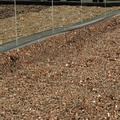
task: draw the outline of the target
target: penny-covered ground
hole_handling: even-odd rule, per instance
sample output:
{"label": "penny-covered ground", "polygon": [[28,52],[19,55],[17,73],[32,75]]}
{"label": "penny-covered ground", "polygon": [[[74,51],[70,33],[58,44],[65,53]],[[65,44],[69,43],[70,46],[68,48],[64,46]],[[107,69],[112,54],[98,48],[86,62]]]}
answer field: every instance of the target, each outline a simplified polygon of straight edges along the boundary
{"label": "penny-covered ground", "polygon": [[120,115],[120,60],[120,16],[118,16],[108,20],[83,28],[72,31],[59,35],[49,38],[44,41],[40,42],[11,51],[0,54],[0,119],[3,120],[40,120],[44,119],[57,120],[118,120]]}

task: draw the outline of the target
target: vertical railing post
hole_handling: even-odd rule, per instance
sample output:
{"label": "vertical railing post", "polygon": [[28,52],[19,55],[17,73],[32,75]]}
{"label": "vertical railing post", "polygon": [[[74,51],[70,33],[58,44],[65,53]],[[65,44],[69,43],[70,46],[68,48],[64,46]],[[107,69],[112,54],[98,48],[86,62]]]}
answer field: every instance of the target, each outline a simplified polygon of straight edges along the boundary
{"label": "vertical railing post", "polygon": [[18,37],[17,24],[17,11],[16,0],[14,0],[14,7],[15,17],[14,22],[15,20],[15,28],[16,40],[16,45],[18,45]]}

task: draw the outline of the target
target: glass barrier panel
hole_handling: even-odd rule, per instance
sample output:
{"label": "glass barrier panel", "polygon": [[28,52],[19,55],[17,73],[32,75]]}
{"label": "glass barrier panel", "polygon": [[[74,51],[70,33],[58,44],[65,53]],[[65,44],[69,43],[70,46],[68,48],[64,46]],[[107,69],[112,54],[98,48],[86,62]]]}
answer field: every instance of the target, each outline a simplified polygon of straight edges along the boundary
{"label": "glass barrier panel", "polygon": [[66,0],[60,4],[56,4],[57,2],[57,0],[54,0],[54,13],[53,11],[54,17],[54,26],[55,28],[59,27],[63,27],[74,24],[79,22],[83,22],[83,21],[91,19],[98,16],[106,13],[111,11],[118,10],[120,9],[120,7],[115,5],[114,3],[116,3],[115,1],[99,0]]}
{"label": "glass barrier panel", "polygon": [[[18,43],[20,42],[20,38],[27,37],[27,36],[42,32],[48,30],[52,29],[52,11],[51,2],[45,4],[41,4],[41,2],[35,3],[33,2],[29,4],[26,3],[25,5],[25,3],[17,4],[17,9],[16,7],[17,15],[17,25],[18,39]],[[33,37],[32,39],[36,39],[36,36],[35,38]],[[45,36],[44,33],[43,36]]]}
{"label": "glass barrier panel", "polygon": [[[91,19],[96,20],[95,16],[97,19],[101,19],[97,16],[102,15],[103,19],[105,16],[106,18],[107,12],[111,12],[115,10],[120,10],[120,6],[115,5],[113,4],[118,2],[117,1],[99,0],[41,0],[36,3],[34,2],[26,2],[24,1],[20,2],[16,2],[16,0],[12,0],[14,1],[10,3],[12,4],[1,4],[0,7],[0,14],[1,12],[0,21],[0,44],[7,43],[7,42],[16,40],[16,43],[12,43],[10,48],[12,48],[12,45],[16,44],[16,46],[20,44],[24,44],[24,41],[28,41],[27,42],[41,38],[51,34],[55,32],[59,32],[61,30],[65,30],[70,27],[66,27],[66,26],[70,26],[74,27],[73,24],[79,25],[84,23],[84,21]],[[48,30],[52,29],[52,31]],[[42,34],[39,33],[42,32]],[[60,29],[55,29],[58,28]],[[43,32],[46,31],[48,32]],[[24,38],[26,39],[21,39]]]}
{"label": "glass barrier panel", "polygon": [[15,12],[14,11],[15,7],[13,3],[11,4],[0,4],[0,44],[2,44],[16,39],[15,28]]}

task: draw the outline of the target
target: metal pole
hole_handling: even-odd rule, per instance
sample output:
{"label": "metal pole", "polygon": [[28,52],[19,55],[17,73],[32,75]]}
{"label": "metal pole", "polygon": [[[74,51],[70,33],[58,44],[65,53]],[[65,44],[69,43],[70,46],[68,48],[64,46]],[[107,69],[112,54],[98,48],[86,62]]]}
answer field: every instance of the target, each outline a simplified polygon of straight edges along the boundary
{"label": "metal pole", "polygon": [[52,0],[52,31],[54,34],[54,1]]}
{"label": "metal pole", "polygon": [[14,0],[14,6],[15,16],[15,20],[14,18],[15,22],[15,28],[16,40],[16,45],[18,45],[18,38],[17,25],[17,11],[16,4],[16,0]]}

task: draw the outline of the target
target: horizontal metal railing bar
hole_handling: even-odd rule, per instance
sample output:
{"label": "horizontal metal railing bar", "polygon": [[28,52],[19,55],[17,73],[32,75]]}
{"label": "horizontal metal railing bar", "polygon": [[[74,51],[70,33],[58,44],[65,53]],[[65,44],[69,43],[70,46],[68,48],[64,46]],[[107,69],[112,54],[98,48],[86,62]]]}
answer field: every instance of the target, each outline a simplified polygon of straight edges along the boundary
{"label": "horizontal metal railing bar", "polygon": [[[81,3],[79,2],[86,3],[120,3],[120,0],[105,0],[102,2],[97,1],[99,2],[93,2],[93,0],[53,0],[55,2],[74,2],[72,3],[76,2]],[[16,2],[24,2],[22,3],[27,2],[38,2],[36,3],[41,2],[51,2],[52,0],[16,0]],[[0,0],[0,2],[14,2],[14,0]]]}

